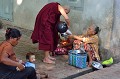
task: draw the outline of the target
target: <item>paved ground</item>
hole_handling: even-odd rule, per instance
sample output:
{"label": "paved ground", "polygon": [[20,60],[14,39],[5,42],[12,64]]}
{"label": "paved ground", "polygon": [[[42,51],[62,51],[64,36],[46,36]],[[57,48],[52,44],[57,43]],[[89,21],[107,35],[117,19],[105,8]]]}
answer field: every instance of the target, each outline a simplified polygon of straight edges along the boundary
{"label": "paved ground", "polygon": [[[25,61],[25,54],[30,51],[33,52],[35,52],[36,56],[36,66],[37,66],[36,70],[38,70],[38,71],[47,73],[50,76],[46,79],[74,79],[72,78],[77,79],[120,79],[120,63],[110,66],[112,67],[104,68],[104,69],[92,72],[90,71],[92,71],[91,68],[79,69],[69,65],[65,62],[67,62],[64,57],[60,56],[55,56],[57,60],[56,59],[56,64],[50,65],[51,64],[46,64],[42,62],[43,56],[43,52],[38,50],[37,48],[37,44],[32,44],[30,39],[31,31],[26,31],[28,30],[19,29],[21,30],[23,34],[21,39],[18,45],[18,46],[15,47],[15,50],[16,54],[18,57],[19,58]],[[0,42],[4,40],[4,38],[5,30],[4,29],[0,29]],[[5,28],[10,26],[8,25],[6,25]],[[87,72],[91,72],[92,73],[89,73]],[[88,73],[88,74],[87,74],[84,73]],[[86,74],[85,75],[84,75],[82,74]],[[11,25],[10,27],[12,27]]]}
{"label": "paved ground", "polygon": [[113,65],[112,66],[107,68],[103,68],[102,70],[95,71],[88,74],[86,74],[82,76],[80,76],[74,79],[120,79],[120,63],[118,63]]}
{"label": "paved ground", "polygon": [[[42,62],[43,56],[43,52],[38,50],[37,48],[37,44],[34,45],[34,43],[33,45],[30,39],[31,31],[26,31],[28,30],[17,28],[20,29],[22,32],[22,36],[20,42],[19,40],[19,44],[15,47],[15,50],[17,57],[25,61],[25,54],[30,51],[33,52],[35,52],[36,56],[36,67],[37,65],[36,70],[37,70],[41,72],[43,72],[48,73],[49,77],[48,79],[55,79],[68,78],[66,77],[80,72],[85,71],[89,69],[91,68],[79,69],[69,65],[68,64],[67,62],[66,64],[67,60],[62,56],[56,56],[54,57],[58,60],[56,60],[56,64],[51,64],[53,65],[49,64],[46,64]],[[0,42],[2,42],[4,40],[5,30],[6,27],[14,27],[12,26],[6,25],[5,24],[4,29],[0,29]]]}

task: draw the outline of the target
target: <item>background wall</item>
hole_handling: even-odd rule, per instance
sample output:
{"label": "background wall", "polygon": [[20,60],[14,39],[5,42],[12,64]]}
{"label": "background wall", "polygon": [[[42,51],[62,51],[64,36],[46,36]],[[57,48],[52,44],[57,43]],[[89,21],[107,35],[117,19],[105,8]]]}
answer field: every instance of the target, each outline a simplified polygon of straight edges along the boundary
{"label": "background wall", "polygon": [[119,3],[120,5],[120,0],[115,0],[114,7],[114,15],[113,22],[112,33],[111,42],[111,46],[110,51],[112,52],[115,59],[118,60],[120,59],[120,7]]}
{"label": "background wall", "polygon": [[[85,28],[86,29],[91,23],[92,22],[96,24],[96,25],[100,27],[101,31],[99,34],[100,40],[100,53],[103,60],[108,58],[111,56],[115,56],[113,57],[118,58],[120,59],[118,55],[120,54],[119,52],[120,44],[119,26],[120,22],[119,20],[120,16],[120,4],[119,6],[120,1],[118,0],[83,0],[23,0],[23,2],[19,5],[17,4],[17,0],[14,0],[13,3],[13,19],[12,23],[11,21],[9,22],[13,25],[19,26],[19,27],[31,30],[33,30],[36,16],[37,16],[37,14],[43,6],[47,3],[51,1],[57,1],[61,3],[61,5],[68,5],[72,7],[72,9],[70,13],[68,14],[70,18],[71,22],[70,30],[74,33],[72,34],[81,34]],[[70,1],[78,1],[79,5],[78,6],[77,2],[68,2]],[[64,20],[62,16],[61,19],[62,20]],[[81,8],[76,8],[79,7]],[[112,48],[115,47],[114,49]]]}
{"label": "background wall", "polygon": [[113,52],[110,51],[110,46],[112,33],[113,15],[113,8],[114,0],[92,0],[92,3],[91,0],[84,0],[84,6],[82,11],[74,10],[73,9],[69,15],[71,19],[71,29],[73,32],[73,33],[77,34],[81,34],[83,30],[87,28],[91,23],[92,22],[96,24],[96,25],[100,27],[101,31],[99,34],[100,40],[100,54],[102,58],[102,60],[108,59],[111,55],[112,57]]}
{"label": "background wall", "polygon": [[31,29],[32,30],[34,26],[35,18],[37,15],[37,14],[42,7],[49,1],[45,0],[22,0],[22,2],[19,6],[17,3],[17,0],[14,0],[14,4],[13,19],[13,24],[20,27],[28,29]]}
{"label": "background wall", "polygon": [[103,60],[107,59],[112,56],[113,53],[110,51],[110,43],[111,41],[110,40],[112,35],[112,31],[113,15],[113,8],[114,0],[93,0],[92,2],[89,0],[85,0],[85,5],[83,6],[85,6],[84,10],[83,17],[84,24],[88,24],[92,17],[93,22],[98,26],[101,28],[101,32],[99,33],[100,41],[100,54],[102,58],[102,60]]}

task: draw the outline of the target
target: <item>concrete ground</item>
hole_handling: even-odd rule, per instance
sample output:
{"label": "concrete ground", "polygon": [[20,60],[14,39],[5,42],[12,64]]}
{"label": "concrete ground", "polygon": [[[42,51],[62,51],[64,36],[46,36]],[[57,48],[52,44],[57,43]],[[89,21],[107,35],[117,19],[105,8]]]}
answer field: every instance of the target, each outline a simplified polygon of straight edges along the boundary
{"label": "concrete ground", "polygon": [[115,64],[110,67],[104,68],[100,70],[89,73],[82,76],[80,76],[74,79],[120,79],[120,63],[116,63],[118,64]]}
{"label": "concrete ground", "polygon": [[[37,49],[37,44],[32,44],[30,37],[32,32],[33,31],[29,31],[24,29],[18,28],[19,29],[22,31],[22,35],[21,39],[19,43],[15,48],[15,50],[17,57],[25,61],[25,54],[28,52],[35,52],[36,58],[36,70],[41,73],[47,73],[49,77],[44,79],[120,79],[120,63],[112,65],[111,67],[103,68],[102,70],[94,71],[90,68],[81,69],[68,65],[67,60],[62,56],[56,56],[54,57],[58,60],[56,60],[56,64],[46,64],[42,62],[43,56],[43,52]],[[1,43],[4,39],[5,29],[7,27],[12,27],[14,26],[6,25],[5,24],[4,29],[0,29],[0,41]],[[40,79],[39,77],[38,79]],[[90,72],[92,73],[89,73]]]}
{"label": "concrete ground", "polygon": [[[56,64],[46,64],[42,62],[43,56],[44,55],[42,51],[38,50],[38,45],[36,44],[32,44],[32,43],[30,38],[32,31],[30,31],[16,27],[13,28],[15,28],[20,29],[22,33],[22,36],[19,42],[19,43],[15,48],[15,50],[17,57],[25,61],[25,54],[28,52],[35,52],[36,58],[36,63],[35,61],[36,65],[36,70],[40,72],[40,73],[44,72],[48,74],[49,75],[48,79],[58,79],[65,78],[70,79],[68,78],[67,77],[80,72],[85,71],[91,68],[80,69],[69,65],[68,66],[67,59],[66,61],[65,57],[61,56],[56,56],[54,57],[58,60],[56,60]],[[2,29],[0,29],[0,42],[1,42],[5,39],[4,37],[5,33],[5,29],[8,27],[13,27],[13,26],[8,25],[4,25],[4,28]]]}

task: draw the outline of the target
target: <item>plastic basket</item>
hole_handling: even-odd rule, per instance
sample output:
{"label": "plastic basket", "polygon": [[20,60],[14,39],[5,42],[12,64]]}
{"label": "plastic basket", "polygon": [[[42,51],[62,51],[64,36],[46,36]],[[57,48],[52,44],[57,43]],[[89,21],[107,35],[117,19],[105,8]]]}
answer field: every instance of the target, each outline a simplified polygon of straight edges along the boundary
{"label": "plastic basket", "polygon": [[86,68],[87,67],[86,63],[87,59],[87,54],[85,53],[75,53],[75,51],[74,50],[70,50],[69,53],[69,60],[68,61],[70,65],[80,68]]}

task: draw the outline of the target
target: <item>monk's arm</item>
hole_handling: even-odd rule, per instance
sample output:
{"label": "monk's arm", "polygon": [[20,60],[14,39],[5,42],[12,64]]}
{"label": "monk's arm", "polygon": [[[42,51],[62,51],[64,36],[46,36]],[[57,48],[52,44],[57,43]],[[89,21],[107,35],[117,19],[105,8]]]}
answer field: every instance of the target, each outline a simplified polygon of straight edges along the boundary
{"label": "monk's arm", "polygon": [[58,5],[58,9],[63,17],[64,17],[66,22],[69,28],[70,25],[70,21],[69,18],[64,9],[62,6]]}

